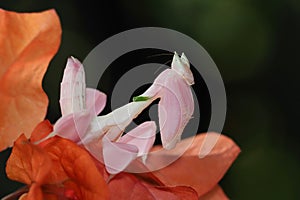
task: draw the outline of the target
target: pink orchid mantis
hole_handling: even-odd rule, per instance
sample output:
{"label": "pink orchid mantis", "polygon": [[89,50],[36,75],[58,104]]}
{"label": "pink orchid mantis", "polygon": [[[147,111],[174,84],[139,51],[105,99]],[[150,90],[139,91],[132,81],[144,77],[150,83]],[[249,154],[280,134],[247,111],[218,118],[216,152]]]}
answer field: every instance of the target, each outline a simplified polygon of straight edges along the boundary
{"label": "pink orchid mantis", "polygon": [[158,106],[160,130],[161,134],[162,144],[165,149],[171,149],[175,147],[176,143],[180,141],[183,130],[188,122],[191,118],[194,111],[194,103],[190,85],[194,84],[194,81],[192,73],[190,69],[189,61],[183,53],[180,59],[176,52],[175,52],[171,66],[171,68],[164,71],[156,78],[153,84],[142,96],[149,96],[153,99],[160,98],[160,101]]}
{"label": "pink orchid mantis", "polygon": [[63,79],[61,85],[60,104],[62,116],[55,124],[54,128],[54,132],[61,136],[72,140],[75,142],[79,142],[82,137],[87,133],[87,129],[92,119],[98,115],[103,109],[106,103],[106,95],[103,93],[97,90],[89,88],[86,88],[85,81],[85,73],[82,64],[75,58],[72,57],[68,59],[67,65],[65,69]]}
{"label": "pink orchid mantis", "polygon": [[116,142],[111,142],[108,136],[104,136],[102,141],[103,149],[103,159],[106,166],[107,171],[111,174],[116,174],[124,170],[132,161],[138,157],[142,157],[143,161],[145,161],[147,153],[148,153],[153,145],[155,140],[156,126],[153,121],[148,121],[150,122],[145,122],[140,125],[127,133],[123,136]]}
{"label": "pink orchid mantis", "polygon": [[[111,174],[116,174],[123,170],[137,157],[141,157],[145,160],[147,154],[154,143],[156,130],[156,126],[154,122],[144,122],[126,134],[122,136],[125,129],[138,115],[156,99],[160,98],[158,108],[160,129],[163,147],[167,149],[171,149],[175,147],[176,143],[180,141],[181,135],[187,123],[192,116],[194,109],[194,104],[190,86],[194,83],[193,77],[188,60],[184,54],[180,57],[175,52],[171,66],[171,69],[164,70],[155,80],[151,87],[140,96],[135,98],[136,101],[127,104],[106,115],[100,116],[96,116],[101,112],[105,105],[106,101],[106,95],[99,91],[94,89],[86,88],[85,83],[85,76],[82,64],[76,59],[72,57],[68,59],[61,86],[60,104],[61,108],[62,116],[54,125],[54,132],[52,136],[56,134],[66,138],[70,139],[79,144],[90,144],[97,143],[101,140],[100,146],[101,150],[93,148],[92,151],[98,151],[103,153],[99,158],[103,159],[107,170]],[[94,156],[98,152],[91,152]]]}

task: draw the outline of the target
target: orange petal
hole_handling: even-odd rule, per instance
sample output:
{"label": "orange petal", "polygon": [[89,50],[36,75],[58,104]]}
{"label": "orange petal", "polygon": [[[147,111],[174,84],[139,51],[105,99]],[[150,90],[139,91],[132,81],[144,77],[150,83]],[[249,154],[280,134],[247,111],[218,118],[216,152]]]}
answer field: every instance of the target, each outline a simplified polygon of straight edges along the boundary
{"label": "orange petal", "polygon": [[111,200],[120,200],[118,199],[127,200],[148,200],[165,199],[172,200],[189,199],[193,200],[193,199],[197,200],[198,198],[197,193],[192,188],[183,186],[173,187],[156,186],[142,181],[142,180],[137,178],[133,175],[128,173],[119,173],[112,178],[109,183],[109,189],[111,193]]}
{"label": "orange petal", "polygon": [[53,137],[39,144],[48,155],[50,158],[52,162],[52,166],[51,170],[48,174],[46,180],[47,178],[47,184],[51,184],[55,185],[56,184],[60,184],[69,178],[64,169],[61,163],[61,157],[62,152],[61,147],[56,145],[57,140],[61,139],[58,137]]}
{"label": "orange petal", "polygon": [[216,185],[213,189],[206,194],[200,197],[199,199],[202,200],[229,200],[229,199],[225,194],[220,186]]}
{"label": "orange petal", "polygon": [[76,144],[69,140],[57,136],[52,138],[52,142],[48,142],[44,149],[50,155],[52,155],[52,158],[56,157],[60,162],[63,169],[68,176],[71,182],[67,183],[66,187],[73,190],[75,193],[74,195],[78,198],[84,200],[89,200],[108,199],[108,188],[105,181],[103,177],[98,170],[91,155],[84,149],[76,145]]}
{"label": "orange petal", "polygon": [[23,132],[29,137],[36,124],[43,120],[47,111],[48,99],[42,88],[42,79],[50,61],[58,49],[61,37],[61,28],[58,16],[54,10],[51,10],[38,13],[18,13],[7,11],[0,9],[0,100],[1,98],[0,111],[1,116],[0,123],[0,151],[12,145],[13,141]]}
{"label": "orange petal", "polygon": [[154,197],[155,200],[158,199],[178,200],[180,199],[185,200],[183,199],[194,200],[198,200],[198,196],[196,191],[190,187],[183,186],[171,187],[162,187],[156,186],[154,187],[150,185],[149,184],[147,188]]}
{"label": "orange petal", "polygon": [[47,194],[43,193],[42,192],[40,187],[36,188],[38,187],[35,187],[35,186],[30,188],[30,192],[29,193],[25,193],[20,196],[18,200],[59,200],[60,198],[55,195],[51,194]]}
{"label": "orange petal", "polygon": [[29,184],[33,182],[40,184],[43,183],[46,176],[50,170],[52,164],[50,159],[46,152],[45,152],[37,146],[30,143],[23,133],[17,140],[14,145],[12,152],[7,162],[6,169],[7,176],[11,179],[24,183]]}
{"label": "orange petal", "polygon": [[35,128],[32,133],[30,137],[30,141],[33,143],[40,140],[44,138],[48,135],[53,131],[53,127],[49,120],[45,120],[41,122],[40,122]]}
{"label": "orange petal", "polygon": [[[152,173],[162,182],[167,186],[178,186],[180,185],[189,186],[195,189],[200,197],[201,196],[211,190],[220,180],[236,158],[240,151],[239,147],[229,138],[223,135],[220,136],[216,144],[210,153],[203,158],[199,158],[200,149],[204,141],[206,134],[201,134],[193,138],[183,139],[173,150],[165,150],[160,147],[156,147],[152,150],[158,151],[154,154],[150,154],[148,157],[147,163],[153,164],[158,163],[162,163],[171,158],[176,157],[184,152],[184,154],[176,161],[166,167]],[[208,133],[212,137],[218,137],[220,134],[212,133]],[[147,166],[151,169],[151,165]],[[156,150],[160,149],[160,151]]]}
{"label": "orange petal", "polygon": [[38,184],[34,183],[31,186],[29,191],[25,197],[22,197],[21,195],[21,199],[24,200],[42,200],[44,199],[43,196],[42,190],[40,186]]}
{"label": "orange petal", "polygon": [[108,185],[111,195],[111,200],[120,200],[118,199],[127,200],[137,200],[141,199],[146,200],[154,200],[153,196],[151,194],[143,184],[141,184],[139,180],[131,174],[125,173],[120,173],[116,175],[115,175],[109,183]]}

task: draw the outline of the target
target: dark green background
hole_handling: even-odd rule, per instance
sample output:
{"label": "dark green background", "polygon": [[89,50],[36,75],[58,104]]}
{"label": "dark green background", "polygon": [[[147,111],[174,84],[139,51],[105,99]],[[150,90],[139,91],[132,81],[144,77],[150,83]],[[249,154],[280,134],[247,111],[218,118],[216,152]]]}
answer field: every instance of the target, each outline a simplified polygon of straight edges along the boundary
{"label": "dark green background", "polygon": [[[101,1],[97,4],[90,1],[62,1],[0,0],[0,7],[7,10],[27,12],[32,11],[40,11],[51,8],[55,8],[61,20],[63,32],[61,46],[58,53],[53,60],[44,79],[44,88],[50,99],[49,111],[47,116],[53,123],[60,115],[58,104],[59,86],[62,73],[67,57],[73,55],[81,60],[98,44],[105,39],[117,33],[132,28],[147,26],[155,26],[169,28],[179,31],[193,38],[207,50],[217,65],[224,80],[227,93],[228,105],[227,119],[223,133],[233,138],[243,151],[220,183],[231,199],[251,200],[256,199],[300,199],[298,186],[300,178],[299,142],[300,138],[298,128],[300,116],[299,78],[300,66],[299,56],[300,34],[300,1],[296,0],[189,0],[151,0],[147,1],[133,0]],[[0,154],[1,162],[0,196],[13,191],[19,186],[5,179],[5,162],[9,154],[9,150]]]}

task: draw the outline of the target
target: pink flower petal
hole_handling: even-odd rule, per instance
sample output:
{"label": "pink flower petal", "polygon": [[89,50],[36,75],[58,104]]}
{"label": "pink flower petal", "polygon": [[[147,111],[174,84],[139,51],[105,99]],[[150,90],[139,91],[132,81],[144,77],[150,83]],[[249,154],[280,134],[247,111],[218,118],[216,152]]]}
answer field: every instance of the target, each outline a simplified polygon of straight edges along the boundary
{"label": "pink flower petal", "polygon": [[103,93],[95,89],[90,88],[86,88],[86,106],[87,110],[89,110],[95,114],[95,116],[99,114],[104,108],[106,103],[106,95]]}
{"label": "pink flower petal", "polygon": [[71,140],[75,142],[79,142],[80,140],[85,134],[91,120],[92,115],[87,111],[85,112],[81,112],[73,113],[63,116],[55,123],[54,128],[54,132],[55,132],[60,136]]}
{"label": "pink flower petal", "polygon": [[85,74],[84,69],[81,63],[75,58],[72,57],[68,59],[61,84],[60,103],[60,104],[62,115],[65,115],[81,111],[85,109],[85,91],[86,87],[85,82]]}
{"label": "pink flower petal", "polygon": [[133,160],[137,157],[138,152],[138,148],[135,146],[130,144],[126,144],[115,142],[111,142],[107,136],[104,136],[102,140],[103,152],[103,158],[107,172],[111,174],[116,174],[124,170],[131,162]]}

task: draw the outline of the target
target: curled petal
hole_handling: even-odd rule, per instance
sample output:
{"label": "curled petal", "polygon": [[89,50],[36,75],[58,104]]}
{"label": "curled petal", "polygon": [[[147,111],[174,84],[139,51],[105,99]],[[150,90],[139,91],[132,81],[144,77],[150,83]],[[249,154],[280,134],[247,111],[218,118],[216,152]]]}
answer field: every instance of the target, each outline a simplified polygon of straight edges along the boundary
{"label": "curled petal", "polygon": [[102,140],[103,150],[103,157],[104,161],[107,171],[111,174],[116,174],[124,170],[131,162],[133,160],[137,157],[138,152],[138,148],[135,146],[130,144],[126,144],[115,142],[111,142],[107,136],[104,136]]}
{"label": "curled petal", "polygon": [[78,112],[84,110],[86,105],[85,102],[86,89],[85,80],[85,74],[84,69],[80,61],[73,57],[72,57],[68,59],[61,84],[60,103],[60,104],[62,115],[66,115],[72,113]]}
{"label": "curled petal", "polygon": [[83,111],[83,112],[72,113],[65,116],[63,116],[55,123],[54,128],[54,132],[58,135],[65,138],[72,140],[74,142],[79,142],[81,138],[83,138],[86,133],[87,130],[92,117],[91,113],[87,111]]}
{"label": "curled petal", "polygon": [[126,144],[130,144],[136,146],[138,149],[138,155],[136,156],[141,156],[147,154],[152,146],[153,146],[155,140],[156,126],[155,122],[151,121],[147,122],[145,122],[141,124],[123,136],[118,140],[118,142]]}
{"label": "curled petal", "polygon": [[95,89],[90,88],[86,88],[86,109],[89,110],[91,111],[89,112],[94,112],[96,116],[97,115],[104,109],[106,102],[106,95],[103,93]]}

